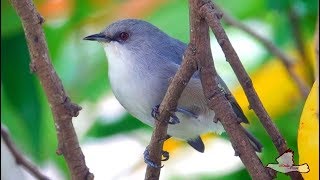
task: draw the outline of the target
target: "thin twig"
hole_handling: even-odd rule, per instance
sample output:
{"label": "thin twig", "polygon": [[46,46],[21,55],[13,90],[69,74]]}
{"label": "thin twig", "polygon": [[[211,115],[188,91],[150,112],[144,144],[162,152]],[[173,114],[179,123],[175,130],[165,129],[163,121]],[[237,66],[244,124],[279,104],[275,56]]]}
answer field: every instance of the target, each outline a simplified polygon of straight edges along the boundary
{"label": "thin twig", "polygon": [[[253,86],[252,81],[245,70],[238,56],[231,43],[222,26],[218,17],[222,16],[220,12],[217,11],[211,2],[211,6],[204,6],[202,9],[202,15],[206,20],[208,24],[211,28],[215,36],[225,55],[227,60],[230,64],[244,90],[245,93],[250,104],[250,109],[251,107],[259,118],[264,127],[272,139],[273,142],[279,153],[279,154],[283,154],[288,148],[285,140],[282,136],[277,128],[272,121],[270,117],[266,111]],[[301,174],[297,172],[288,173],[292,179],[302,179]]]}
{"label": "thin twig", "polygon": [[314,77],[316,79],[318,79],[319,69],[319,13],[318,15],[315,29],[314,40],[315,54],[316,60],[315,64]]}
{"label": "thin twig", "polygon": [[250,35],[263,45],[265,48],[279,58],[279,59],[285,67],[289,75],[293,80],[296,84],[303,98],[306,99],[310,90],[310,89],[306,83],[300,78],[294,70],[294,67],[293,62],[295,62],[293,59],[278,48],[271,41],[266,38],[262,36],[252,29],[239,21],[238,21],[229,14],[225,12],[224,13],[220,8],[216,6],[217,9],[223,13],[223,19],[225,23],[231,26],[233,26],[241,30]]}
{"label": "thin twig", "polygon": [[226,132],[229,136],[234,149],[236,153],[240,158],[253,179],[257,179],[261,180],[266,179],[272,179],[256,154],[243,129],[237,120],[237,116],[230,105],[224,94],[219,87],[217,80],[218,78],[217,73],[214,67],[210,45],[209,28],[204,18],[199,15],[205,6],[210,6],[210,1],[194,0],[189,0],[191,14],[190,17],[190,21],[192,36],[194,40],[195,44],[194,44],[197,57],[194,58],[198,61],[198,66],[200,70],[201,83],[203,88],[204,94],[208,102],[208,106],[215,112],[215,118],[221,122]]}
{"label": "thin twig", "polygon": [[17,149],[10,137],[8,132],[7,131],[3,126],[1,122],[1,136],[5,143],[8,148],[12,154],[17,164],[20,165],[26,169],[36,178],[42,180],[49,180],[49,178],[40,172],[37,167],[30,162],[25,158],[23,156]]}
{"label": "thin twig", "polygon": [[288,15],[291,26],[292,32],[294,34],[292,34],[295,41],[295,45],[300,54],[301,58],[307,60],[307,56],[305,51],[305,47],[303,41],[302,33],[301,31],[300,20],[296,11],[294,8],[295,7],[290,7],[288,11]]}
{"label": "thin twig", "polygon": [[310,57],[306,51],[305,46],[302,30],[303,27],[301,25],[299,15],[298,15],[296,10],[294,7],[290,7],[287,13],[288,14],[289,22],[291,26],[292,34],[296,48],[299,53],[302,60],[303,64],[306,69],[308,80],[313,80],[313,66],[312,68]]}
{"label": "thin twig", "polygon": [[58,147],[57,154],[64,156],[70,171],[72,179],[93,179],[93,174],[89,172],[89,170],[85,163],[85,159],[80,147],[72,122],[72,117],[76,117],[81,109],[78,105],[72,103],[66,94],[62,84],[51,63],[45,38],[42,27],[44,20],[35,8],[31,0],[10,0],[10,1],[20,18],[22,22],[31,58],[30,69],[37,74],[48,99],[54,119],[54,123],[56,128],[58,140]]}

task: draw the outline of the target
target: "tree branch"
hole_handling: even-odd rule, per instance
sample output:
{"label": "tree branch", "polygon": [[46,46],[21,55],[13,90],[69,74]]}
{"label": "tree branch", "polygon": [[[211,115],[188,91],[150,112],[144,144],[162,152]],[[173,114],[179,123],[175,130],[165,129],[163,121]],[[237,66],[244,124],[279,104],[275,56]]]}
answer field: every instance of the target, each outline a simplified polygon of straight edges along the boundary
{"label": "tree branch", "polygon": [[[208,26],[203,18],[200,20],[199,12],[197,12],[204,3],[200,0],[190,0],[189,4],[190,14],[190,43],[187,49],[181,66],[171,82],[167,92],[160,106],[160,115],[159,120],[155,122],[155,129],[151,139],[150,145],[148,146],[150,154],[150,159],[158,165],[161,165],[161,160],[163,141],[167,135],[166,131],[168,126],[166,122],[170,117],[170,112],[176,109],[178,100],[183,90],[193,74],[197,69],[196,61],[199,60],[199,65],[201,68],[201,79],[203,86],[205,95],[208,99],[210,108],[214,109],[218,117],[229,135],[236,152],[248,169],[253,178],[260,179],[270,179],[270,177],[260,161],[245,134],[242,127],[237,123],[235,114],[214,80],[216,76],[216,72],[212,70],[213,64],[210,48],[208,30]],[[148,166],[146,172],[145,179],[159,179],[160,169],[153,168]]]}
{"label": "tree branch", "polygon": [[[272,139],[273,143],[276,147],[279,153],[279,154],[283,154],[288,148],[286,143],[284,139],[277,128],[273,123],[270,117],[266,111],[259,98],[254,88],[251,80],[244,68],[230,41],[221,25],[219,18],[223,15],[217,11],[211,2],[211,6],[203,6],[202,11],[202,15],[206,20],[208,24],[211,28],[226,57],[227,61],[229,62],[239,81],[244,90],[245,93],[250,104],[250,108],[252,108],[258,117],[268,133]],[[297,172],[288,173],[292,179],[302,179],[301,174]]]}
{"label": "tree branch", "polygon": [[287,13],[288,14],[289,22],[291,26],[292,34],[296,48],[299,53],[303,63],[307,70],[306,69],[307,76],[309,80],[313,80],[313,68],[311,63],[310,57],[306,51],[305,46],[303,39],[302,27],[300,21],[299,15],[298,15],[296,10],[295,7],[290,7]]}
{"label": "tree branch", "polygon": [[[168,125],[167,122],[170,117],[170,112],[174,112],[177,107],[177,103],[184,89],[192,76],[197,69],[194,59],[194,51],[192,47],[188,46],[184,56],[185,57],[182,62],[181,66],[175,75],[170,84],[162,102],[159,109],[160,112],[158,120],[155,120],[155,128],[152,135],[150,143],[148,147],[150,154],[150,159],[158,165],[161,165],[161,159],[162,155],[163,143],[167,135],[167,129]],[[160,168],[155,168],[148,166],[145,175],[145,179],[152,180],[159,179],[160,173]]]}
{"label": "tree branch", "polygon": [[70,170],[72,179],[93,179],[93,174],[89,172],[89,170],[85,163],[85,159],[80,147],[72,122],[72,117],[76,117],[81,109],[78,105],[72,103],[66,94],[62,84],[50,61],[47,45],[41,25],[44,21],[44,20],[35,8],[31,0],[10,0],[10,1],[20,18],[23,26],[31,58],[30,69],[37,74],[47,96],[53,115],[58,138],[58,147],[57,154],[64,156]]}
{"label": "tree branch", "polygon": [[18,151],[10,137],[9,134],[3,126],[1,122],[1,136],[5,143],[8,148],[15,159],[16,163],[19,165],[20,165],[26,169],[36,178],[42,180],[49,180],[49,178],[44,175],[39,171],[37,167],[23,157],[23,155]]}
{"label": "tree branch", "polygon": [[210,8],[210,1],[194,0],[189,0],[191,11],[191,31],[195,40],[195,44],[194,44],[197,56],[194,58],[197,60],[200,71],[201,82],[204,92],[204,94],[208,102],[208,106],[215,112],[216,119],[219,119],[230,138],[230,140],[236,153],[240,158],[253,179],[272,179],[256,154],[245,133],[244,130],[238,122],[237,117],[228,101],[218,85],[218,78],[217,73],[214,67],[210,45],[209,28],[204,18],[200,16],[202,9],[209,5]]}
{"label": "tree branch", "polygon": [[285,67],[289,75],[293,80],[296,84],[300,92],[301,96],[305,99],[306,99],[310,90],[310,89],[306,83],[300,78],[294,70],[294,68],[293,64],[294,60],[278,48],[270,41],[253,30],[249,27],[239,21],[238,21],[229,14],[225,12],[224,13],[220,8],[216,6],[218,10],[223,12],[223,17],[224,22],[229,25],[237,28],[250,35],[261,43],[266,49],[279,58],[279,59]]}
{"label": "tree branch", "polygon": [[314,76],[316,80],[318,78],[319,70],[319,14],[318,14],[315,30],[314,39],[315,54],[316,60],[315,65]]}
{"label": "tree branch", "polygon": [[290,7],[287,13],[290,22],[293,35],[293,37],[295,41],[295,45],[300,54],[300,56],[304,59],[306,59],[307,58],[303,41],[303,39],[300,24],[300,20],[296,11],[294,8],[295,7]]}

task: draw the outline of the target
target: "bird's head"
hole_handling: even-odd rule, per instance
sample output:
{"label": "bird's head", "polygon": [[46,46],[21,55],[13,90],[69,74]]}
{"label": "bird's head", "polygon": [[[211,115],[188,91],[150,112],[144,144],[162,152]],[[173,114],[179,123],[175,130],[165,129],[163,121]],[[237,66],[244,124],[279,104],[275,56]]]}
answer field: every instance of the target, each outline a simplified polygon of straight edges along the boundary
{"label": "bird's head", "polygon": [[105,46],[117,46],[117,48],[125,48],[126,50],[137,51],[140,49],[145,50],[152,47],[160,42],[157,41],[165,41],[169,37],[159,29],[153,25],[145,21],[136,19],[125,19],[123,20],[117,21],[111,24],[105,28],[102,32],[85,37],[84,40],[97,41],[101,43]]}

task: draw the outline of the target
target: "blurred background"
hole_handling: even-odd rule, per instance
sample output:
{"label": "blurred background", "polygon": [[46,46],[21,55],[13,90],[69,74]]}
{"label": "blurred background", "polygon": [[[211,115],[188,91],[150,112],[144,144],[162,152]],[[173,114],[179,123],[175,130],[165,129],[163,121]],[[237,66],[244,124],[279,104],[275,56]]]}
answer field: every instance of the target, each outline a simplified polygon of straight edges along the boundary
{"label": "blurred background", "polygon": [[[151,137],[152,129],[129,115],[113,97],[107,76],[108,69],[107,62],[102,46],[94,42],[82,41],[83,37],[100,31],[113,21],[124,18],[136,18],[143,19],[157,26],[170,35],[186,43],[189,41],[189,17],[187,0],[90,0],[35,0],[34,2],[41,15],[45,18],[44,29],[52,62],[70,98],[82,107],[80,115],[73,120],[87,164],[96,179],[143,179],[146,166],[143,161],[143,152]],[[1,123],[5,125],[18,148],[25,156],[40,168],[42,172],[53,179],[69,179],[69,173],[63,157],[56,155],[57,139],[51,112],[45,94],[36,76],[29,71],[30,58],[21,22],[8,0],[2,0],[1,5]],[[223,10],[271,41],[284,52],[294,59],[295,70],[310,88],[314,82],[316,62],[314,46],[314,35],[318,12],[318,0],[231,0],[227,1],[217,0],[215,1]],[[305,100],[280,61],[253,38],[239,29],[224,24],[227,33],[242,62],[252,78],[255,87],[268,112],[287,141],[289,147],[296,152],[294,158],[298,162],[297,136],[300,118]],[[196,152],[184,142],[171,139],[165,143],[165,150],[170,151],[170,160],[165,162],[161,174],[161,179],[251,179],[238,157],[234,156],[234,152],[226,135],[203,134],[206,149],[204,154]],[[227,83],[250,121],[248,128],[264,145],[263,153],[259,153],[263,164],[274,163],[278,153],[253,111],[249,110],[246,98],[212,33],[211,44],[213,56],[218,72]],[[17,166],[1,140],[1,179],[35,179],[21,168]],[[277,179],[290,179],[286,176],[278,173]]]}

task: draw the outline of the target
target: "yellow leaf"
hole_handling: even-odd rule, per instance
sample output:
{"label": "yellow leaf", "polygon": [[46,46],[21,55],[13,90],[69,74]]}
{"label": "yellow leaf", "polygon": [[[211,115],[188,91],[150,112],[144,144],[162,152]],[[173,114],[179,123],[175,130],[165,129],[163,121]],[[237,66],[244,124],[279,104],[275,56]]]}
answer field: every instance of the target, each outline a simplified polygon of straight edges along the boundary
{"label": "yellow leaf", "polygon": [[318,100],[319,82],[316,80],[306,101],[302,114],[300,121],[300,124],[298,132],[298,138],[299,160],[299,164],[308,163],[310,170],[310,172],[302,174],[305,180],[315,180],[319,179],[319,111],[317,102]]}

